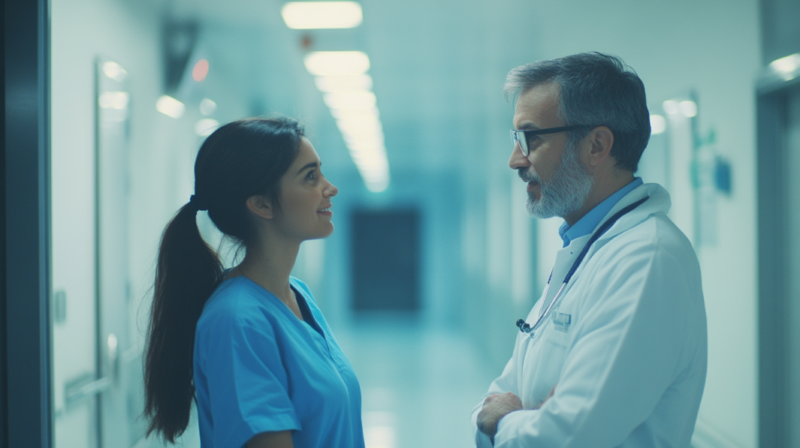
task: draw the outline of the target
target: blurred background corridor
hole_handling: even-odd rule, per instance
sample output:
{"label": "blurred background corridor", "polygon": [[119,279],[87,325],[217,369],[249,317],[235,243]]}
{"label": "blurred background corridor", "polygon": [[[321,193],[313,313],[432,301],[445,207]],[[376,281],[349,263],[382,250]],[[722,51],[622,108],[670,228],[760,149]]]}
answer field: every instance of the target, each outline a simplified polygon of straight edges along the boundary
{"label": "blurred background corridor", "polygon": [[[796,0],[671,1],[425,0],[308,3],[271,0],[50,0],[48,29],[49,170],[45,178],[49,225],[47,298],[49,343],[47,402],[55,448],[160,447],[160,440],[144,437],[142,359],[158,242],[165,225],[193,192],[193,162],[201,142],[219,125],[239,118],[280,113],[302,120],[323,163],[325,175],[340,189],[333,201],[335,232],[330,238],[304,243],[294,271],[311,289],[362,383],[367,448],[452,448],[473,446],[469,414],[510,356],[517,330],[513,322],[526,315],[540,295],[561,242],[557,232],[561,219],[537,221],[525,214],[525,186],[508,166],[513,101],[505,99],[501,88],[509,70],[526,63],[589,50],[618,55],[639,74],[646,86],[653,133],[636,176],[663,185],[672,195],[671,217],[693,243],[701,264],[709,330],[708,378],[693,443],[696,448],[799,447],[800,437],[800,236],[800,181],[800,3]],[[205,238],[233,262],[206,214],[197,216]],[[200,447],[195,419],[177,446]]]}

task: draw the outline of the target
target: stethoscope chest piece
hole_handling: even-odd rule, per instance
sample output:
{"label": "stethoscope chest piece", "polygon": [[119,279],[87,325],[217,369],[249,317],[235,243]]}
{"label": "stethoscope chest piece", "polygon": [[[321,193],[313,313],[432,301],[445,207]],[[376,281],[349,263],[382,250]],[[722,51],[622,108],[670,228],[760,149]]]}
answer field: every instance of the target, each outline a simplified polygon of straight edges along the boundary
{"label": "stethoscope chest piece", "polygon": [[523,319],[519,319],[516,323],[517,327],[519,328],[521,332],[527,334],[530,338],[534,338],[535,333],[533,328]]}

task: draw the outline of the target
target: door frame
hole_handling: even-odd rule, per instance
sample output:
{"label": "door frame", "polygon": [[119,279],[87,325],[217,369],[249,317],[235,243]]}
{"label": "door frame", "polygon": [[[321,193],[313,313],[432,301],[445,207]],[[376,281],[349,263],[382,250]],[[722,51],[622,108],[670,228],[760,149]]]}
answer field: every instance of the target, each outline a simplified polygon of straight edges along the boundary
{"label": "door frame", "polygon": [[785,164],[787,150],[783,132],[787,109],[787,97],[800,91],[800,68],[793,74],[779,74],[767,68],[757,82],[757,188],[758,262],[758,351],[759,363],[758,377],[759,411],[758,429],[759,447],[788,447],[790,442],[790,405],[787,395],[789,388],[789,351],[788,341],[791,324],[789,318],[788,276],[787,263],[790,255],[786,249],[785,241],[789,231],[787,219]]}
{"label": "door frame", "polygon": [[49,113],[50,55],[49,51],[50,7],[48,0],[2,0],[2,32],[3,52],[2,63],[3,102],[0,159],[2,163],[1,225],[3,234],[0,256],[0,354],[0,448],[15,448],[19,447],[48,448],[52,446],[51,401],[51,367],[49,301],[50,291],[50,226]]}

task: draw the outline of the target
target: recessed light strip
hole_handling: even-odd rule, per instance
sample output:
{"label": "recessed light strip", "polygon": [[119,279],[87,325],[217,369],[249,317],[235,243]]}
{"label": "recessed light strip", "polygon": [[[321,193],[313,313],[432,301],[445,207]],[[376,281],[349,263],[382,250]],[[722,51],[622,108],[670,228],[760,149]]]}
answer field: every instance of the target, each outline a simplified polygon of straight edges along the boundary
{"label": "recessed light strip", "polygon": [[292,29],[340,29],[357,27],[362,23],[363,17],[361,5],[353,1],[333,1],[329,2],[288,2],[282,7],[281,14],[287,26]]}
{"label": "recessed light strip", "polygon": [[372,79],[367,73],[370,67],[369,59],[365,53],[354,51],[309,52],[304,61],[307,69],[315,77],[315,84],[323,94],[323,99],[337,123],[349,152],[367,188],[374,193],[387,189],[390,181],[389,168],[384,141],[383,127],[380,120],[376,97],[372,90]]}

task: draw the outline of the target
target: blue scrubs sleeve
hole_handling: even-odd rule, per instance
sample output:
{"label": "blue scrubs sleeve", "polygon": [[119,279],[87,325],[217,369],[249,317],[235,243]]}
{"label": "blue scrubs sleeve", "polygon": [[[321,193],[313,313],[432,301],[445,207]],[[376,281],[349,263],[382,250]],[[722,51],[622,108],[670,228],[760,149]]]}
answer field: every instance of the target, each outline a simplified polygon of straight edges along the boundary
{"label": "blue scrubs sleeve", "polygon": [[204,336],[206,352],[203,360],[209,407],[211,414],[215,447],[240,448],[256,434],[269,431],[300,430],[301,426],[289,395],[290,385],[274,330],[270,322],[262,316],[250,316],[243,318],[236,316],[224,316],[205,328],[209,330]]}

